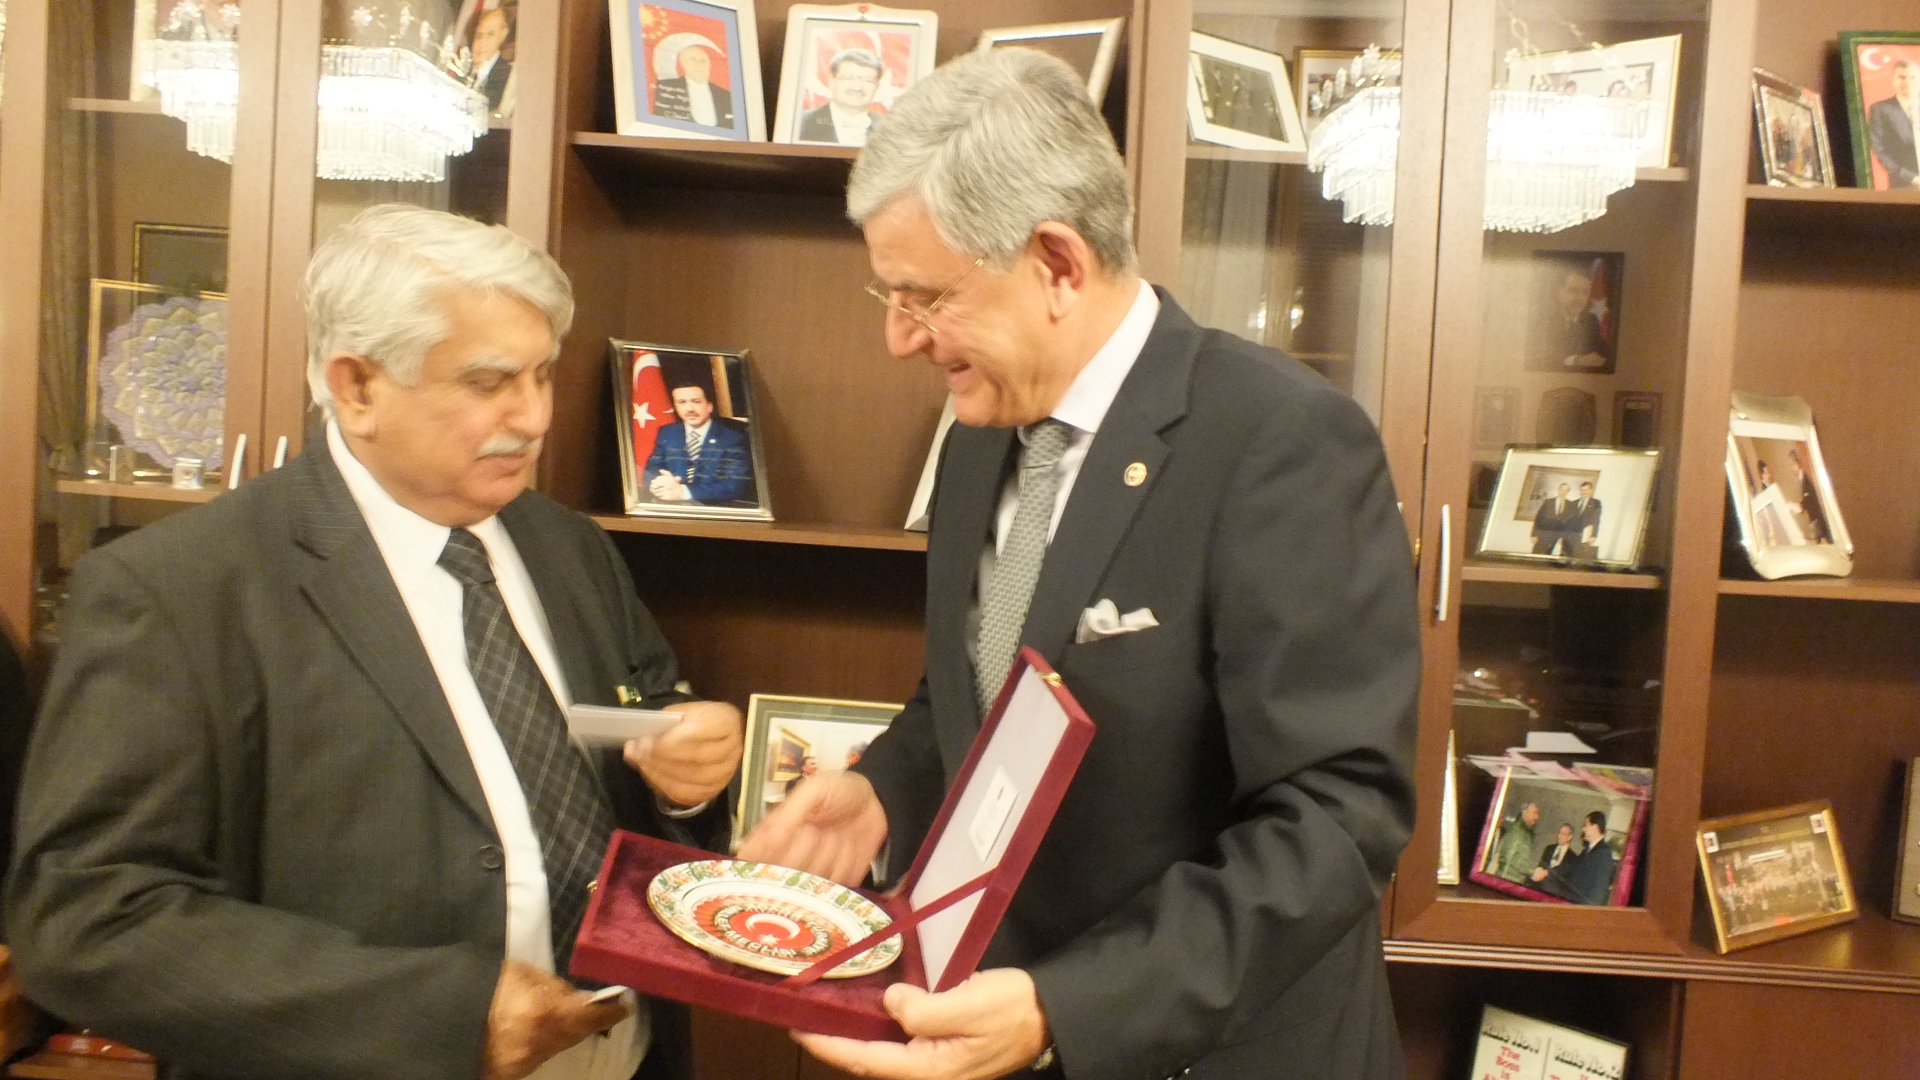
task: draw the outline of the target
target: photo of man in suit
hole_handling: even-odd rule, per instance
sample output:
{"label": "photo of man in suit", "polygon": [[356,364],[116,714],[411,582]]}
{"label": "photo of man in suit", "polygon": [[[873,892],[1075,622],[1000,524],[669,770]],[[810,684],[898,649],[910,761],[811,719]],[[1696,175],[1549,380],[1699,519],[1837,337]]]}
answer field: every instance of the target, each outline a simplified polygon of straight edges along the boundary
{"label": "photo of man in suit", "polygon": [[679,72],[676,76],[657,79],[653,102],[653,114],[661,118],[688,121],[702,126],[732,129],[734,125],[733,95],[730,90],[710,82],[716,58],[705,44],[689,44],[680,48],[670,69]]}
{"label": "photo of man in suit", "polygon": [[1806,526],[1806,536],[1809,543],[1832,543],[1832,535],[1823,505],[1799,446],[1789,446],[1787,453],[1790,472],[1789,485],[1794,493],[1789,499],[1789,504]]}
{"label": "photo of man in suit", "polygon": [[1598,531],[1601,522],[1602,504],[1594,495],[1594,484],[1590,481],[1583,481],[1579,487],[1579,494],[1573,505],[1573,511],[1579,526],[1573,553],[1575,558],[1593,560],[1599,558]]}
{"label": "photo of man in suit", "polygon": [[500,112],[513,64],[502,52],[513,39],[512,13],[503,5],[486,11],[477,16],[472,33],[471,52],[471,69],[466,81],[468,86],[486,95],[490,112]]}
{"label": "photo of man in suit", "polygon": [[1532,879],[1544,891],[1579,904],[1606,905],[1609,901],[1618,860],[1610,844],[1606,840],[1606,814],[1600,810],[1586,814],[1582,824],[1583,849],[1576,855],[1553,868],[1543,867],[1533,870]]}
{"label": "photo of man in suit", "polygon": [[1920,60],[1901,59],[1894,62],[1891,73],[1893,93],[1890,97],[1870,104],[1867,111],[1868,140],[1874,158],[1886,172],[1890,188],[1920,186],[1920,156],[1916,152],[1916,131],[1920,131]]}
{"label": "photo of man in suit", "polygon": [[886,72],[881,59],[867,48],[848,48],[836,53],[829,62],[829,102],[804,113],[800,120],[796,137],[797,142],[864,146],[871,126],[880,114],[871,106]]}
{"label": "photo of man in suit", "polygon": [[1558,484],[1555,497],[1542,500],[1537,510],[1531,535],[1534,543],[1533,554],[1572,557],[1576,553],[1581,533],[1581,515],[1570,496],[1571,486],[1563,482]]}
{"label": "photo of man in suit", "polygon": [[1551,871],[1561,866],[1567,859],[1573,855],[1574,831],[1570,824],[1562,823],[1558,828],[1555,842],[1544,847],[1536,869]]}
{"label": "photo of man in suit", "polygon": [[[832,1066],[870,1077],[988,1077],[1033,1068],[1054,1076],[1306,1076],[1334,1080],[1404,1075],[1380,946],[1378,904],[1412,825],[1411,759],[1421,656],[1408,539],[1378,434],[1358,404],[1290,357],[1197,324],[1135,271],[1126,170],[1080,76],[1051,56],[1011,47],[957,58],[902,96],[853,166],[847,208],[864,232],[891,353],[932,365],[951,392],[956,422],[943,449],[927,545],[926,672],[915,696],[851,769],[802,783],[747,839],[740,856],[793,864],[857,883],[885,845],[889,883],[913,860],[1021,644],[1044,655],[1099,729],[975,976],[945,994],[890,988],[888,1006],[914,1040],[907,1047],[801,1034],[802,1045]],[[1125,616],[1111,631],[1082,626],[1087,612],[1112,607]]]}
{"label": "photo of man in suit", "polygon": [[659,502],[751,507],[758,504],[749,431],[745,422],[715,415],[712,393],[704,382],[682,378],[671,382],[669,392],[678,421],[661,426],[644,470],[648,492]]}
{"label": "photo of man in suit", "polygon": [[[739,711],[677,692],[676,661],[604,531],[528,487],[552,416],[552,368],[574,312],[570,284],[555,262],[507,229],[411,206],[374,206],[325,237],[306,274],[310,393],[328,418],[324,436],[282,469],[87,554],[74,569],[61,643],[29,750],[6,913],[26,991],[64,1019],[157,1055],[172,1076],[628,1079],[645,1058],[644,1076],[691,1076],[686,1010],[623,996],[600,1002],[563,978],[593,880],[615,826],[694,844],[723,845],[729,829],[722,793],[740,761]],[[619,705],[623,690],[684,715],[667,733],[591,753],[569,741],[563,711],[570,702]]]}

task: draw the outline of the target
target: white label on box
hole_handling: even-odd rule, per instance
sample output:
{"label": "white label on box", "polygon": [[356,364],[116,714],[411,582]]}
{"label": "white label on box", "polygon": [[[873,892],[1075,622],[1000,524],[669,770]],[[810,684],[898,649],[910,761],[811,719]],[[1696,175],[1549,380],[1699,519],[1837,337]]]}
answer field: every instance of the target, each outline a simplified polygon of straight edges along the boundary
{"label": "white label on box", "polygon": [[979,858],[983,863],[987,862],[1017,800],[1017,790],[1004,768],[996,768],[985,796],[970,825],[968,835]]}

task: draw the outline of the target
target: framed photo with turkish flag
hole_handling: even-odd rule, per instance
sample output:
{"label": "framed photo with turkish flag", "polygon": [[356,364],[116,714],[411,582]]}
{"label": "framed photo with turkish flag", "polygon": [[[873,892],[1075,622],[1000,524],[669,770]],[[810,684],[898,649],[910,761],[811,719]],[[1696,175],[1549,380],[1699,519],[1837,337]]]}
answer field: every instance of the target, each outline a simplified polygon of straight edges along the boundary
{"label": "framed photo with turkish flag", "polygon": [[629,515],[772,521],[760,429],[754,419],[748,353],[686,348],[615,339],[610,342],[610,360],[625,509]]}

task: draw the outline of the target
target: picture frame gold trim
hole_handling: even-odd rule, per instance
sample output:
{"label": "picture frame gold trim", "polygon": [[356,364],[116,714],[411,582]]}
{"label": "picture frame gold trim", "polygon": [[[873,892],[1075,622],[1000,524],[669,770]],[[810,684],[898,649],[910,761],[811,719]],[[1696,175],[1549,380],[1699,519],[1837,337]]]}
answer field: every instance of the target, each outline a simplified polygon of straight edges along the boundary
{"label": "picture frame gold trim", "polygon": [[[1715,948],[1721,954],[1850,922],[1859,917],[1858,903],[1829,800],[1820,799],[1777,808],[1702,820],[1696,831],[1696,852],[1715,934]],[[1780,922],[1777,917],[1764,926],[1748,931],[1730,931],[1730,911],[1714,881],[1718,872],[1714,859],[1736,843],[1744,846],[1772,841],[1793,845],[1810,844],[1806,854],[1817,863],[1817,845],[1826,845],[1834,868],[1832,877],[1839,894],[1839,906],[1824,913]],[[1778,823],[1789,823],[1799,819],[1807,822],[1805,835],[1786,827],[1753,840],[1726,837],[1729,832]],[[1796,857],[1781,848],[1772,848],[1782,852],[1768,860]]]}
{"label": "picture frame gold trim", "polygon": [[[141,282],[94,277],[89,283],[85,388],[85,439],[92,441],[102,436],[102,414],[100,398],[100,368],[103,346],[114,329],[105,326],[104,300],[111,293],[131,293],[129,312],[146,302],[188,295],[179,291]],[[132,473],[125,479],[131,482],[167,484],[172,483],[173,469],[159,465],[145,454],[134,452]],[[228,297],[226,293],[209,291],[196,294],[199,300],[226,302]]]}
{"label": "picture frame gold trim", "polygon": [[1893,919],[1920,925],[1920,756],[1908,762],[1899,838],[1899,849],[1896,861],[1895,894],[1890,914]]}
{"label": "picture frame gold trim", "polygon": [[[644,341],[609,338],[608,355],[624,510],[629,516],[773,521],[762,431],[753,386],[750,352],[676,346]],[[705,378],[696,380],[710,393],[712,429],[704,446],[715,445],[715,452],[726,453],[729,448],[713,443],[723,427],[738,433],[727,438],[746,437],[753,500],[669,502],[653,497],[642,473],[647,466],[636,455],[635,369],[652,365],[660,368],[662,384],[674,382],[665,369],[668,362],[683,370],[708,366]],[[662,429],[682,424],[670,405],[672,385],[665,385],[658,415],[648,415]],[[687,484],[701,483],[692,477],[693,462],[688,462]],[[736,478],[708,477],[715,482]],[[650,355],[650,363],[637,362]]]}
{"label": "picture frame gold trim", "polygon": [[1001,46],[1037,47],[1032,43],[1056,38],[1100,36],[1100,41],[1090,70],[1086,72],[1088,94],[1097,106],[1102,102],[1106,93],[1126,22],[1126,16],[1118,16],[1110,18],[991,29],[982,30],[974,51],[985,52]]}
{"label": "picture frame gold trim", "polygon": [[[736,851],[747,834],[762,820],[770,805],[766,793],[766,785],[798,779],[799,771],[774,770],[771,749],[772,724],[778,719],[812,722],[854,724],[884,730],[905,706],[901,704],[842,699],[754,693],[750,695],[744,730],[745,745],[737,786],[731,847]],[[819,740],[792,733],[802,756]],[[777,712],[791,711],[810,715],[776,716]]]}

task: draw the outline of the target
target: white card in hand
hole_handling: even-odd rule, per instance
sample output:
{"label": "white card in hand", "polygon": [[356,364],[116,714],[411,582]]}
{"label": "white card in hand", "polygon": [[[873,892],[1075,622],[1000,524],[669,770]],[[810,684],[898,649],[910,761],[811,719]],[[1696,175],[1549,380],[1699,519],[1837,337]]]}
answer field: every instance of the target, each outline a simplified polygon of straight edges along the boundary
{"label": "white card in hand", "polygon": [[573,739],[588,747],[620,745],[632,740],[664,732],[679,722],[684,714],[677,712],[584,704],[575,704],[566,709],[569,733]]}

